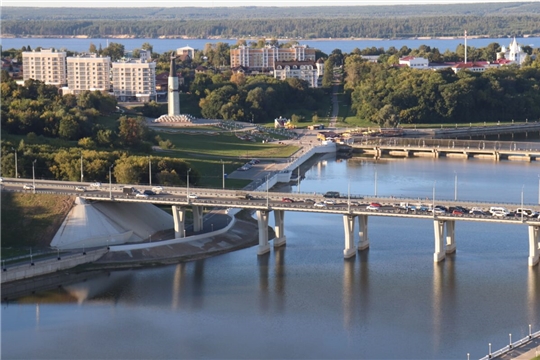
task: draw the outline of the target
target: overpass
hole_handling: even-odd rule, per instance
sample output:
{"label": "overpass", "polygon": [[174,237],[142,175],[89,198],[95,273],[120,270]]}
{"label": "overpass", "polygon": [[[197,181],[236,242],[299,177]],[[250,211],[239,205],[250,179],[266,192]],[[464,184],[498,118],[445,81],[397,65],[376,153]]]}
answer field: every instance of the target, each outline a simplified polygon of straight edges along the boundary
{"label": "overpass", "polygon": [[[370,216],[407,218],[412,219],[429,219],[433,221],[434,229],[434,262],[442,261],[447,253],[452,253],[456,251],[455,230],[456,221],[514,224],[528,227],[529,241],[528,266],[535,266],[540,260],[540,221],[539,217],[515,216],[497,217],[489,215],[459,214],[448,213],[439,215],[431,211],[412,211],[401,209],[395,205],[403,202],[414,204],[419,202],[418,198],[373,197],[351,194],[334,199],[334,203],[318,207],[313,202],[321,202],[325,199],[322,194],[297,194],[273,192],[268,191],[276,182],[277,175],[249,193],[252,199],[245,199],[246,191],[198,188],[165,187],[163,193],[145,198],[139,198],[122,194],[123,185],[116,184],[80,193],[74,189],[82,183],[77,182],[36,180],[36,193],[80,196],[88,201],[135,203],[146,203],[171,206],[173,215],[175,238],[185,237],[186,209],[191,208],[193,215],[193,229],[196,233],[201,231],[203,226],[203,207],[235,209],[248,209],[255,212],[257,216],[259,236],[258,256],[270,251],[268,232],[269,215],[273,211],[275,220],[274,227],[276,237],[273,242],[275,248],[286,244],[285,227],[285,212],[290,211],[342,215],[344,227],[344,258],[356,256],[356,250],[365,250],[370,246],[368,234],[368,220]],[[438,205],[449,207],[461,206],[466,208],[477,207],[488,209],[493,206],[500,206],[512,209],[523,207],[523,204],[505,203],[484,203],[465,201],[436,200],[434,195],[432,199],[426,200],[427,206],[432,208]],[[4,179],[3,191],[21,192],[23,184],[30,182],[17,179]],[[367,206],[372,202],[376,202],[382,205],[377,211],[368,210]],[[359,228],[359,240],[356,246],[355,224],[357,220]],[[126,185],[142,190],[149,188],[148,186]],[[289,198],[292,202],[284,202],[283,198]]]}

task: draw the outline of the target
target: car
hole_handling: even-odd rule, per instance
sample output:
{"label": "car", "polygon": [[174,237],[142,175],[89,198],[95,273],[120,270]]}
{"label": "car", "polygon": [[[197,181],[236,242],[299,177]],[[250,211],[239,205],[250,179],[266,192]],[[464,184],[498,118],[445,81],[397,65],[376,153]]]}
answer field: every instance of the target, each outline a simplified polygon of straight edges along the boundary
{"label": "car", "polygon": [[101,188],[102,184],[99,182],[94,182],[90,184],[90,187],[97,188]]}
{"label": "car", "polygon": [[328,198],[338,198],[340,197],[340,193],[336,191],[330,191],[326,192],[323,196],[323,197]]}
{"label": "car", "polygon": [[246,194],[244,198],[247,200],[254,200],[255,198],[255,197],[249,194]]}
{"label": "car", "polygon": [[3,183],[3,177],[0,177],[0,183]]}
{"label": "car", "polygon": [[442,207],[436,207],[432,210],[433,214],[442,215],[446,214],[447,212],[446,208]]}
{"label": "car", "polygon": [[81,192],[86,192],[86,188],[83,186],[76,186],[75,189],[76,191]]}
{"label": "car", "polygon": [[473,215],[483,215],[481,216],[487,215],[484,211],[480,210],[471,210],[469,213]]}
{"label": "car", "polygon": [[425,212],[429,211],[429,207],[425,205],[418,205],[416,208],[418,211]]}
{"label": "car", "polygon": [[290,198],[284,197],[283,199],[282,197],[282,202],[292,203],[295,201]]}
{"label": "car", "polygon": [[327,205],[334,205],[337,203],[333,200],[329,199],[325,199],[323,202]]}
{"label": "car", "polygon": [[493,210],[495,211],[491,211],[491,215],[495,217],[505,217],[509,215],[509,213],[503,211]]}
{"label": "car", "polygon": [[188,196],[189,199],[198,199],[198,195],[193,193],[190,193]]}
{"label": "car", "polygon": [[452,212],[452,215],[462,215],[465,213],[459,209],[455,208]]}
{"label": "car", "polygon": [[257,159],[253,159],[249,162],[253,165],[256,164],[258,164],[261,162]]}
{"label": "car", "polygon": [[141,198],[148,199],[149,197],[149,195],[144,193],[138,192],[140,193],[138,193],[134,196],[137,198]]}
{"label": "car", "polygon": [[369,204],[366,208],[366,210],[375,211],[381,210],[380,209],[381,207],[379,206],[375,206],[370,204],[370,206]]}
{"label": "car", "polygon": [[314,204],[316,202],[312,199],[307,198],[309,199],[304,199],[303,202],[306,203],[310,203]]}
{"label": "car", "polygon": [[143,193],[144,194],[151,196],[152,195],[156,195],[156,193],[154,191],[150,190],[144,190]]}
{"label": "car", "polygon": [[469,212],[470,211],[466,208],[461,206],[456,206],[455,205],[454,210],[457,210],[464,214]]}
{"label": "car", "polygon": [[24,184],[23,186],[23,190],[34,190],[34,186],[31,184]]}
{"label": "car", "polygon": [[152,189],[152,191],[156,193],[157,194],[161,194],[159,193],[163,192],[163,188],[160,186],[154,186]]}
{"label": "car", "polygon": [[317,208],[325,208],[327,206],[326,203],[322,202],[316,202],[318,203],[314,203],[313,206]]}
{"label": "car", "polygon": [[474,214],[476,212],[480,212],[484,214],[485,214],[485,212],[482,208],[478,207],[473,207],[469,212],[469,213]]}

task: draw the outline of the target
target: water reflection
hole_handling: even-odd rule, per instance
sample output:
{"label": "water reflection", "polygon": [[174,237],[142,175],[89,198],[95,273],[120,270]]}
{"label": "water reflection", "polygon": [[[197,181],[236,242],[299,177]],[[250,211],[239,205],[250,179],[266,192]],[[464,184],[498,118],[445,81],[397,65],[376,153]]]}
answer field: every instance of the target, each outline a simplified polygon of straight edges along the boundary
{"label": "water reflection", "polygon": [[285,297],[284,299],[285,291],[286,270],[285,265],[285,256],[286,246],[281,246],[281,247],[274,249],[275,263],[275,286],[276,302],[275,300],[276,307],[279,313],[283,313],[285,309]]}
{"label": "water reflection", "polygon": [[349,330],[353,327],[354,323],[355,297],[355,280],[354,282],[355,274],[355,267],[356,257],[352,257],[344,260],[343,271],[343,292],[342,296],[343,302],[343,308],[344,328]]}
{"label": "water reflection", "polygon": [[529,312],[528,317],[530,319],[535,319],[538,317],[538,313],[540,306],[540,301],[539,297],[540,289],[540,275],[539,277],[540,266],[538,265],[534,267],[529,267],[528,272],[527,285],[527,307]]}
{"label": "water reflection", "polygon": [[64,286],[65,291],[70,295],[75,298],[79,305],[83,304],[85,301],[94,299],[100,297],[102,301],[116,303],[121,296],[119,289],[123,289],[132,276],[132,273],[128,271],[119,271],[121,272],[106,273],[79,283]]}
{"label": "water reflection", "polygon": [[456,305],[455,262],[455,253],[447,254],[444,261],[433,263],[433,282],[432,286],[433,290],[432,302],[433,320],[433,349],[438,350],[442,345],[444,329],[454,328],[456,319],[451,313],[451,309],[454,309]]}
{"label": "water reflection", "polygon": [[257,260],[259,272],[259,305],[260,309],[265,313],[268,311],[269,305],[269,262],[271,251],[264,254],[259,256],[258,256]]}
{"label": "water reflection", "polygon": [[177,310],[179,308],[182,284],[185,282],[185,263],[181,263],[176,265],[174,273],[173,283],[172,290],[172,296],[171,307],[173,310]]}

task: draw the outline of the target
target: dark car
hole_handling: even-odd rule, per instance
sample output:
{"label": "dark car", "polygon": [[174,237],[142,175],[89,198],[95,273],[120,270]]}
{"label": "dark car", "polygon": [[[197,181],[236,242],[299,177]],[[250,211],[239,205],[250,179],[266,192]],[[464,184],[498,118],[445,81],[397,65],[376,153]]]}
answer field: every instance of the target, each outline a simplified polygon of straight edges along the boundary
{"label": "dark car", "polygon": [[145,190],[144,189],[143,194],[150,195],[156,195],[156,193],[154,191],[150,190]]}
{"label": "dark car", "polygon": [[246,194],[245,197],[245,199],[250,200],[254,200],[255,198],[255,197],[249,194]]}

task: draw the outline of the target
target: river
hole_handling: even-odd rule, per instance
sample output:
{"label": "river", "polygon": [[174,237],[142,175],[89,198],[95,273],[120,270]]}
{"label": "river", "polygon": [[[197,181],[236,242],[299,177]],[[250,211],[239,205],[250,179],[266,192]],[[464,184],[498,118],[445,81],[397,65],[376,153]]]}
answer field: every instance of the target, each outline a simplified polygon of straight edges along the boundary
{"label": "river", "polygon": [[[27,296],[2,304],[2,357],[8,359],[133,359],[209,358],[214,359],[456,359],[478,358],[487,354],[490,342],[494,351],[508,344],[510,333],[514,341],[527,335],[529,323],[536,332],[540,327],[540,266],[527,267],[528,242],[526,226],[456,222],[457,252],[439,263],[433,263],[434,239],[433,221],[369,217],[370,248],[351,259],[343,260],[343,221],[341,216],[287,212],[285,216],[286,246],[258,258],[254,247],[195,262],[144,269],[116,271],[50,291]],[[529,206],[539,210],[540,169],[537,163],[447,159],[392,159],[376,161],[357,158],[341,160],[329,155],[304,168],[306,178],[299,184],[302,192],[323,192],[331,190],[367,195],[429,197],[436,191],[436,198],[470,200],[519,203],[521,195]],[[292,192],[300,190],[295,186],[284,186]]]}
{"label": "river", "polygon": [[[29,46],[33,49],[40,47],[47,48],[66,49],[71,51],[82,52],[88,51],[91,44],[105,48],[107,44],[113,42],[123,44],[127,51],[139,48],[146,42],[150,43],[153,47],[153,51],[159,54],[185,46],[189,46],[202,51],[207,43],[223,42],[232,45],[238,43],[236,39],[148,39],[103,39],[41,38],[4,38],[0,40],[4,49],[14,48],[19,49],[23,46]],[[338,49],[345,53],[349,53],[356,48],[361,49],[374,47],[387,49],[392,46],[398,49],[404,46],[415,49],[422,45],[438,48],[442,54],[447,50],[456,51],[457,46],[464,43],[464,38],[446,39],[435,39],[406,39],[384,40],[357,40],[337,39],[315,40],[299,40],[299,43],[320,50],[324,53],[331,54],[333,50]],[[491,43],[496,42],[503,46],[509,46],[511,38],[479,38],[466,40],[468,46],[479,48],[484,47]],[[516,38],[519,44],[540,47],[540,37],[529,37],[527,38]],[[281,40],[282,44],[288,40]]]}

